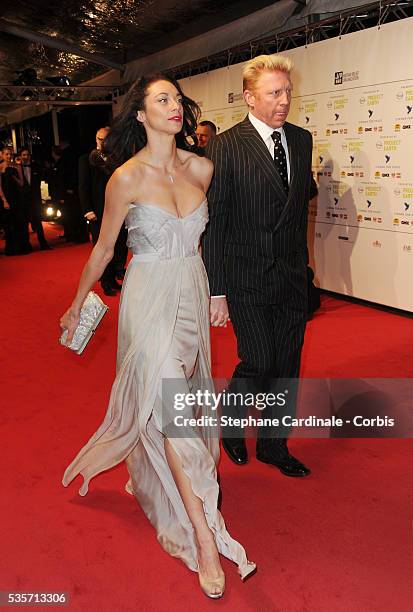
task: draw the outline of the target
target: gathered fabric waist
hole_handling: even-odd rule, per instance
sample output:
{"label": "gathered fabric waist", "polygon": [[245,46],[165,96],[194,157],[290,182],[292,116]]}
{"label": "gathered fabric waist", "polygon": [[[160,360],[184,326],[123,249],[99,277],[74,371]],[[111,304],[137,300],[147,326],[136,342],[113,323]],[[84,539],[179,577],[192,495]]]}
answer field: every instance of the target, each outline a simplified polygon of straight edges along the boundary
{"label": "gathered fabric waist", "polygon": [[161,257],[157,252],[149,253],[133,254],[129,264],[143,262],[141,263],[150,262],[156,262],[176,260],[182,259],[182,260],[196,257],[200,257],[199,253],[188,255],[182,255],[174,257]]}

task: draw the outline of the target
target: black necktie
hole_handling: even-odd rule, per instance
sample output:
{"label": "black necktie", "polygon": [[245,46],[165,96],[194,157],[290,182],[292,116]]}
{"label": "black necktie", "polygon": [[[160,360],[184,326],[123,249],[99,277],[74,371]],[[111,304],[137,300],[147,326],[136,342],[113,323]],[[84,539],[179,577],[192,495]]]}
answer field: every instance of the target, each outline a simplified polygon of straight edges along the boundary
{"label": "black necktie", "polygon": [[289,187],[288,180],[288,176],[286,154],[283,146],[281,142],[281,135],[279,131],[275,131],[271,134],[274,144],[274,163],[279,174],[281,178],[286,192],[288,193]]}

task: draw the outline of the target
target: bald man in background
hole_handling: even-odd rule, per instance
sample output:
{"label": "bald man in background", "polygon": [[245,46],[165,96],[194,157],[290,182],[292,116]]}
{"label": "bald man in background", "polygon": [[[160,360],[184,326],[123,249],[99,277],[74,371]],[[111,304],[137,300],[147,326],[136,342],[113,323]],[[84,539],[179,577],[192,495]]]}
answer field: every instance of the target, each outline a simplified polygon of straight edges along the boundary
{"label": "bald man in background", "polygon": [[204,120],[199,123],[197,127],[196,134],[198,141],[197,154],[202,156],[205,152],[205,149],[211,140],[211,139],[215,137],[217,132],[217,128],[213,122],[208,120]]}
{"label": "bald man in background", "polygon": [[[89,154],[82,155],[79,160],[79,196],[84,216],[88,222],[93,244],[95,245],[98,239],[104,211],[106,185],[110,177],[105,166],[105,160],[102,150],[103,142],[109,131],[109,127],[103,127],[96,132],[96,148]],[[113,259],[109,263],[103,273],[100,282],[105,295],[110,296],[115,296],[122,286],[116,280],[123,276],[127,253],[126,241],[127,237],[126,228],[122,227],[115,246]]]}

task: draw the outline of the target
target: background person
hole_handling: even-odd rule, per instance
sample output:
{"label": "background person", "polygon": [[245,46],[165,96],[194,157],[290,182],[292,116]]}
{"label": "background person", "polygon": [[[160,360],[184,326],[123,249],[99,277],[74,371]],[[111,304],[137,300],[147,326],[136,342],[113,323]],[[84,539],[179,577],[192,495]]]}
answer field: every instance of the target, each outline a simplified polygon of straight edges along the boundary
{"label": "background person", "polygon": [[198,142],[198,146],[201,150],[203,152],[211,139],[215,137],[217,132],[217,128],[213,122],[208,120],[204,120],[199,123],[197,127],[196,134]]}
{"label": "background person", "polygon": [[59,154],[54,163],[54,175],[56,194],[58,198],[58,205],[62,212],[62,217],[64,229],[64,237],[67,241],[79,243],[89,242],[89,236],[85,220],[82,214],[78,194],[78,157],[68,141],[62,140],[59,146]]}
{"label": "background person", "polygon": [[27,219],[30,223],[33,230],[37,235],[38,240],[41,250],[47,250],[51,249],[46,240],[41,218],[41,210],[42,202],[41,191],[42,169],[36,163],[32,161],[31,154],[28,148],[23,147],[20,151],[23,184],[20,189],[21,205],[25,212]]}
{"label": "background person", "polygon": [[13,155],[12,151],[9,147],[5,147],[2,152],[2,161],[0,165],[0,195],[3,205],[3,212],[5,235],[5,255],[17,255],[30,253],[32,249],[29,242],[27,219],[22,204],[20,196],[20,190],[23,184],[21,164],[17,164],[13,162]]}
{"label": "background person", "polygon": [[[96,134],[96,148],[89,154],[82,155],[79,159],[79,197],[84,217],[89,222],[88,226],[91,232],[93,245],[97,243],[102,222],[105,202],[105,191],[110,175],[105,164],[105,160],[102,150],[102,144],[109,131],[109,127],[99,128]],[[100,280],[101,285],[105,295],[112,296],[116,295],[121,286],[116,279],[117,270],[124,270],[127,254],[127,249],[126,245],[127,233],[123,225],[116,240],[113,259],[107,265]]]}

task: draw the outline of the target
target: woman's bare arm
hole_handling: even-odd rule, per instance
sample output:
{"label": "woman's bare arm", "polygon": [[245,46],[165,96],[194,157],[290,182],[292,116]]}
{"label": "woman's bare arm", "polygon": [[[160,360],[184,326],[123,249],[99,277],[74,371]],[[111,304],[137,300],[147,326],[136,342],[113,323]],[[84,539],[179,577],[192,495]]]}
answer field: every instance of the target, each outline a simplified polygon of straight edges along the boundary
{"label": "woman's bare arm", "polygon": [[63,329],[68,329],[67,344],[70,344],[79,321],[80,310],[89,291],[99,279],[107,265],[113,257],[114,246],[122,225],[128,212],[129,205],[136,194],[136,177],[132,176],[130,170],[119,168],[114,174],[109,181],[106,189],[104,213],[99,238],[82,272],[77,292],[72,304],[61,319],[60,324]]}

